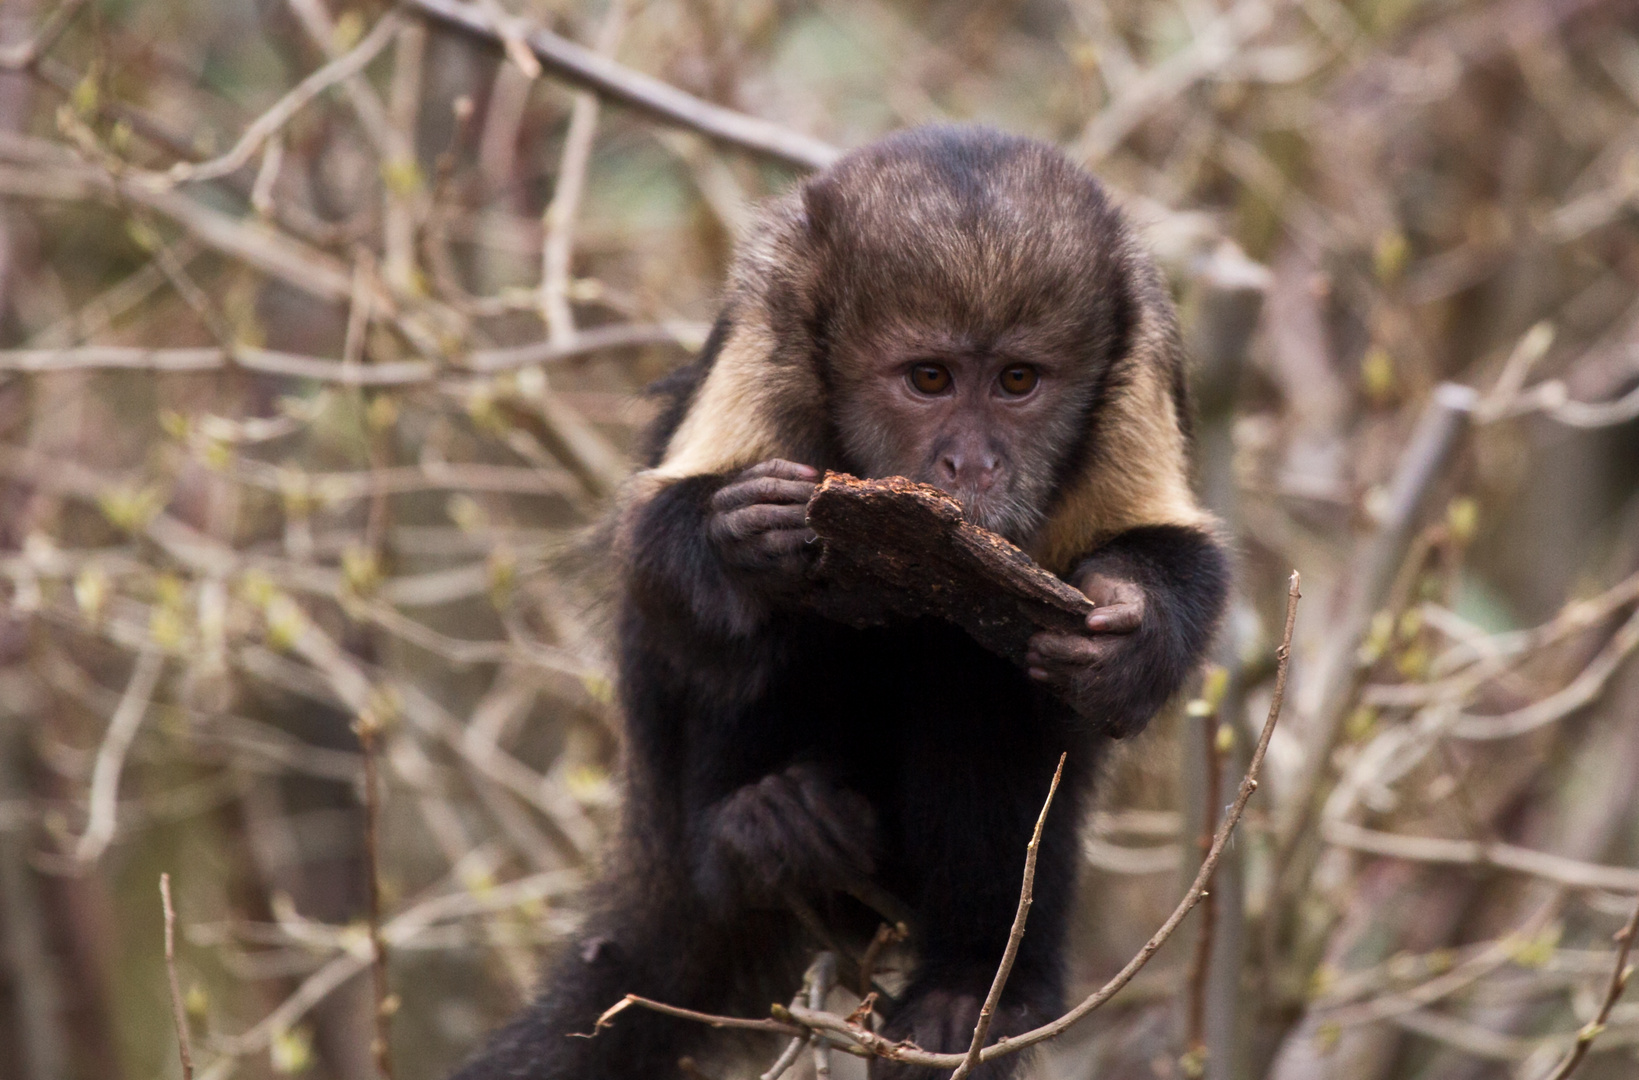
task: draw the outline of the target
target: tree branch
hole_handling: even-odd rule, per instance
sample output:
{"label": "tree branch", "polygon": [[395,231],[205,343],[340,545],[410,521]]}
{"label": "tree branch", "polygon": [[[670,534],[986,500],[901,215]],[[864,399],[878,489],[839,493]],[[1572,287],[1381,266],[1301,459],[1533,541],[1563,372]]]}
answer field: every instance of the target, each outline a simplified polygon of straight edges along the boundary
{"label": "tree branch", "polygon": [[[791,130],[780,125],[704,101],[648,75],[629,68],[545,29],[535,28],[524,36],[543,68],[558,77],[665,122],[699,132],[715,140],[805,171],[825,168],[840,156],[840,150],[818,139]],[[401,0],[404,6],[455,30],[503,48],[512,29],[502,30],[480,6],[455,0]]]}

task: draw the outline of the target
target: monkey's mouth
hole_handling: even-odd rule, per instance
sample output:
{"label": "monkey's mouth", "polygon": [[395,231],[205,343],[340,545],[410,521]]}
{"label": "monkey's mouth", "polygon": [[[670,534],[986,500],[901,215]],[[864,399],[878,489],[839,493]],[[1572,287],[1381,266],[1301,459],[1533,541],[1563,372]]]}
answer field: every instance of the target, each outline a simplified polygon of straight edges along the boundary
{"label": "monkey's mouth", "polygon": [[973,525],[999,535],[1016,544],[1023,543],[1039,524],[1039,515],[1029,501],[1020,497],[1010,489],[997,485],[982,491],[957,487],[942,487],[945,491],[961,502],[965,518]]}

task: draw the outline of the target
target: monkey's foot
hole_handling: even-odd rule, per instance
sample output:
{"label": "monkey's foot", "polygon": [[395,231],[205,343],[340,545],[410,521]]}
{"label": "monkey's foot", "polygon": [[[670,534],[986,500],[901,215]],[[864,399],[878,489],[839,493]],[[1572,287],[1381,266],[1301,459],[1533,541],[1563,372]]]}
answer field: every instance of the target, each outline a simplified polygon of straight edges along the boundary
{"label": "monkey's foot", "polygon": [[[894,1012],[882,1034],[895,1041],[908,1040],[927,1051],[941,1053],[965,1053],[969,1048],[985,994],[931,987],[913,994]],[[992,1045],[1000,1038],[1020,1034],[1048,1020],[1029,1005],[1004,1001],[995,1011],[985,1044]],[[930,1080],[948,1075],[949,1070],[918,1067],[879,1058],[870,1063],[869,1080]],[[976,1080],[1005,1080],[1017,1073],[1023,1054],[1013,1054],[977,1068],[971,1075]]]}

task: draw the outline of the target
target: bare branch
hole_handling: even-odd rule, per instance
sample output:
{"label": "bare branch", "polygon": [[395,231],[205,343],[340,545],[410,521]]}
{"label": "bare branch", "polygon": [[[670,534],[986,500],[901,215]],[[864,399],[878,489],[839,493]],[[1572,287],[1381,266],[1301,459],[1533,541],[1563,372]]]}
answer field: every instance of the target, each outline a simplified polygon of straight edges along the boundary
{"label": "bare branch", "polygon": [[[435,894],[411,906],[385,923],[380,933],[388,946],[403,946],[439,922],[469,915],[512,909],[548,897],[564,894],[582,881],[578,874],[556,871],[537,874],[485,890],[480,896],[465,888]],[[288,1030],[331,993],[371,965],[374,951],[366,947],[340,954],[304,980],[297,990],[248,1030],[222,1040],[221,1055],[202,1072],[199,1080],[226,1080],[241,1058],[266,1048],[276,1034]]]}
{"label": "bare branch", "polygon": [[1605,889],[1622,892],[1639,891],[1639,870],[1595,864],[1493,841],[1456,840],[1388,833],[1337,820],[1327,820],[1322,827],[1323,838],[1333,845],[1384,856],[1423,862],[1493,867],[1531,875],[1574,888]]}
{"label": "bare branch", "polygon": [[950,1080],[964,1080],[977,1065],[994,1013],[1011,972],[1025,928],[1027,918],[1033,899],[1033,886],[1038,852],[1045,821],[1060,782],[1067,754],[1061,754],[1045,801],[1028,844],[1023,883],[1015,916],[998,970],[981,1009],[966,1057],[953,1073]]}
{"label": "bare branch", "polygon": [[1284,805],[1277,836],[1276,879],[1289,893],[1297,880],[1307,878],[1306,867],[1294,867],[1306,826],[1312,823],[1334,747],[1360,687],[1362,672],[1357,656],[1374,616],[1389,595],[1432,490],[1449,468],[1462,442],[1477,395],[1468,387],[1446,382],[1435,389],[1398,463],[1390,488],[1381,528],[1356,554],[1348,607],[1337,630],[1327,638],[1328,651],[1319,671],[1323,682],[1290,800]]}
{"label": "bare branch", "polygon": [[[641,72],[637,72],[542,28],[528,33],[527,41],[544,68],[561,78],[671,124],[695,130],[719,142],[779,161],[802,171],[826,168],[840,155],[836,147],[773,123],[706,102]],[[405,6],[462,32],[502,47],[506,35],[480,7],[457,0],[405,0]]]}
{"label": "bare branch", "polygon": [[1636,934],[1639,934],[1639,899],[1636,899],[1635,908],[1627,923],[1616,935],[1617,951],[1615,962],[1605,994],[1595,1018],[1579,1032],[1575,1046],[1568,1057],[1545,1080],[1565,1080],[1575,1072],[1587,1055],[1593,1042],[1604,1029],[1618,1000],[1624,992],[1633,972],[1628,962]]}
{"label": "bare branch", "polygon": [[1275,0],[1243,0],[1207,26],[1185,47],[1134,79],[1121,81],[1119,95],[1087,124],[1071,153],[1088,161],[1097,161],[1107,156],[1160,106],[1178,99],[1187,89],[1237,58],[1244,43],[1262,33],[1273,22],[1277,7]]}
{"label": "bare branch", "polygon": [[211,371],[237,366],[258,373],[344,385],[378,387],[427,385],[442,377],[464,373],[497,374],[528,366],[561,364],[607,349],[665,345],[693,348],[704,337],[702,326],[688,323],[620,324],[580,331],[568,342],[476,350],[468,354],[466,368],[442,368],[428,361],[396,361],[359,365],[248,346],[218,347],[152,348],[129,346],[93,346],[0,350],[0,370],[40,373],[77,370],[120,369],[183,373]]}
{"label": "bare branch", "polygon": [[[815,1010],[826,1009],[826,1000],[837,979],[837,954],[828,950],[820,954],[811,967],[808,991],[808,1008]],[[814,1071],[817,1080],[829,1080],[831,1073],[830,1042],[816,1033],[810,1040],[813,1049]]]}
{"label": "bare branch", "polygon": [[89,800],[89,819],[85,831],[76,842],[72,854],[73,860],[82,866],[94,862],[104,852],[115,835],[119,784],[127,752],[147,711],[164,666],[164,654],[156,649],[148,649],[138,655],[124,693],[110,721],[94,765]]}
{"label": "bare branch", "polygon": [[64,0],[47,18],[36,33],[29,38],[0,50],[0,70],[25,71],[32,69],[54,45],[72,24],[75,18],[86,5],[89,0]]}
{"label": "bare branch", "polygon": [[[595,94],[585,91],[576,94],[560,160],[553,195],[544,212],[540,306],[550,341],[560,344],[575,338],[575,322],[568,298],[575,226],[598,125],[599,100]],[[625,0],[613,0],[603,17],[596,44],[596,56],[613,57],[626,21]],[[508,51],[521,42],[516,37],[508,39]],[[541,72],[537,63],[534,74]],[[532,61],[533,53],[525,53]]]}
{"label": "bare branch", "polygon": [[193,1080],[194,1068],[191,1038],[176,966],[174,937],[175,925],[175,913],[172,903],[169,873],[161,873],[159,886],[161,895],[164,921],[164,955],[183,1080]]}
{"label": "bare branch", "polygon": [[396,13],[390,12],[380,19],[370,33],[350,51],[313,72],[247,127],[231,150],[213,159],[197,163],[181,162],[162,173],[139,175],[156,187],[208,180],[228,175],[242,167],[303,108],[329,88],[362,72],[391,41],[401,22]]}
{"label": "bare branch", "polygon": [[363,761],[365,817],[365,855],[368,890],[368,926],[371,944],[375,1028],[372,1049],[377,1069],[384,1080],[393,1080],[393,1062],[391,1048],[391,1019],[397,1008],[396,999],[390,991],[387,945],[382,932],[382,903],[380,873],[380,793],[377,761],[379,736],[387,717],[382,715],[385,704],[362,711],[355,720]]}
{"label": "bare branch", "polygon": [[[1202,903],[1202,917],[1187,980],[1185,1053],[1200,1059],[1198,1063],[1204,1068],[1207,1051],[1206,1036],[1207,997],[1217,917],[1216,893],[1208,882],[1209,890]],[[1198,844],[1203,852],[1208,849],[1215,829],[1224,771],[1224,751],[1219,739],[1218,702],[1208,702],[1208,710],[1200,717],[1202,762],[1205,770],[1205,782],[1202,797],[1202,826]],[[1217,686],[1225,685],[1228,672],[1224,672]]]}

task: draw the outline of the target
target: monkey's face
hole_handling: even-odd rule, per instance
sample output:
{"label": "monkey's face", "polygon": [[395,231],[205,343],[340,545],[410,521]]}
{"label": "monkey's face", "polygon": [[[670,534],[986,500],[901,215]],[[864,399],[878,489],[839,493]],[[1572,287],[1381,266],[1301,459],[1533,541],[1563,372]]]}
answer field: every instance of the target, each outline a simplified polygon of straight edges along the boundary
{"label": "monkey's face", "polygon": [[938,486],[961,500],[970,521],[1026,545],[1040,526],[1062,481],[1077,470],[1096,466],[1097,408],[1128,353],[1138,308],[1130,243],[1122,222],[1094,180],[1052,149],[1018,139],[956,139],[931,131],[913,132],[857,153],[809,182],[771,227],[772,240],[747,270],[760,280],[779,354],[772,371],[813,362],[828,390],[822,440],[842,451],[844,467],[874,477],[899,475]]}
{"label": "monkey's face", "polygon": [[1074,436],[1087,405],[1086,379],[1077,377],[1074,364],[1032,347],[1025,332],[1017,332],[979,349],[937,334],[893,335],[897,340],[877,341],[843,367],[854,374],[839,387],[839,431],[851,463],[871,477],[898,475],[936,486],[960,500],[969,521],[1022,544],[1042,521],[1053,484],[1057,452]]}

